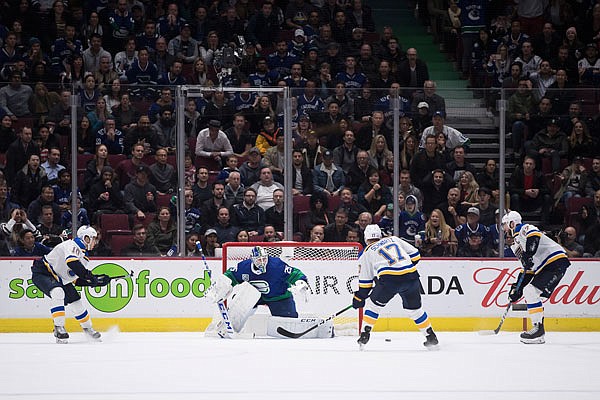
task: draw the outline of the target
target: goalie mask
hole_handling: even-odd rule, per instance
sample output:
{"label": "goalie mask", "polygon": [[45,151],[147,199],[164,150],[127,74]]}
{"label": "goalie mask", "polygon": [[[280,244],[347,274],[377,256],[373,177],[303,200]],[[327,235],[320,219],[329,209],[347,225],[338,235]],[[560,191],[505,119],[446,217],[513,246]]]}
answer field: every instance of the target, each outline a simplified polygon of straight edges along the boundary
{"label": "goalie mask", "polygon": [[268,255],[266,251],[263,247],[257,246],[252,249],[251,258],[252,263],[251,270],[256,274],[262,274],[266,272],[266,268],[268,261]]}
{"label": "goalie mask", "polygon": [[504,232],[512,237],[516,236],[515,235],[515,230],[516,226],[522,224],[522,217],[518,212],[514,211],[510,211],[509,213],[503,216],[502,221],[502,225]]}

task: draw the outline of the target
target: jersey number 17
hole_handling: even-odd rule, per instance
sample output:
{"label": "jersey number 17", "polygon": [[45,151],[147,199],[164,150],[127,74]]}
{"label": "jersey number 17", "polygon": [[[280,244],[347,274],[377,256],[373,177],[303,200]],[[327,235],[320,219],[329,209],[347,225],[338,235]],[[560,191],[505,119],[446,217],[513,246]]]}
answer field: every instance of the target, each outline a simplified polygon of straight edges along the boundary
{"label": "jersey number 17", "polygon": [[378,252],[382,257],[386,259],[389,265],[392,265],[396,263],[405,258],[402,254],[401,250],[396,243],[391,243],[379,249]]}

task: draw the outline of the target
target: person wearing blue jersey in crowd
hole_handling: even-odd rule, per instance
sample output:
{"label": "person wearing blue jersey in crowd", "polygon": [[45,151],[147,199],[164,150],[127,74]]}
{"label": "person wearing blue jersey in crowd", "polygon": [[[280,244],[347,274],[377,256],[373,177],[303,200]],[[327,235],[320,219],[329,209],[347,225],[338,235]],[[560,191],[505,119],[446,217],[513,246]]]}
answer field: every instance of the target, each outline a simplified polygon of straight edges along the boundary
{"label": "person wearing blue jersey in crowd", "polygon": [[405,241],[395,236],[383,237],[381,230],[377,225],[371,224],[366,226],[364,233],[364,238],[367,245],[358,260],[359,268],[359,290],[354,293],[352,304],[354,308],[365,308],[361,332],[358,341],[361,351],[369,341],[371,332],[378,318],[381,311],[397,293],[401,298],[403,307],[426,338],[424,346],[432,350],[437,348],[439,342],[421,302],[419,274],[415,268],[420,259],[419,250]]}
{"label": "person wearing blue jersey in crowd", "polygon": [[510,303],[515,303],[524,296],[530,320],[533,328],[520,334],[520,342],[527,344],[545,344],[544,309],[542,298],[548,299],[554,291],[565,274],[570,262],[565,251],[562,246],[551,239],[539,230],[536,226],[522,222],[522,216],[517,211],[511,211],[502,218],[502,227],[505,234],[513,240],[511,247],[514,254],[520,259],[523,269],[519,274],[516,282],[512,284],[508,295]]}

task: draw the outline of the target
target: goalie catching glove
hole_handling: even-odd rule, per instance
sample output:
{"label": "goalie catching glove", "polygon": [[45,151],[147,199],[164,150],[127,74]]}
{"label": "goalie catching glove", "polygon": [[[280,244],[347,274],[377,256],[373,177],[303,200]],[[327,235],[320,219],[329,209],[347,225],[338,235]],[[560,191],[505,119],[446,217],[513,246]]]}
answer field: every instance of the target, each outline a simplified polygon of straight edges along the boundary
{"label": "goalie catching glove", "polygon": [[512,284],[508,296],[511,303],[517,302],[523,295],[523,289],[533,278],[535,274],[527,272],[525,273],[521,272],[518,277],[517,282]]}
{"label": "goalie catching glove", "polygon": [[217,275],[212,283],[212,284],[205,295],[207,299],[215,303],[218,303],[225,300],[229,295],[233,289],[232,282],[230,279],[223,275]]}
{"label": "goalie catching glove", "polygon": [[288,289],[292,292],[294,299],[306,303],[309,301],[309,287],[306,281],[302,280],[299,280],[294,283],[295,284]]}

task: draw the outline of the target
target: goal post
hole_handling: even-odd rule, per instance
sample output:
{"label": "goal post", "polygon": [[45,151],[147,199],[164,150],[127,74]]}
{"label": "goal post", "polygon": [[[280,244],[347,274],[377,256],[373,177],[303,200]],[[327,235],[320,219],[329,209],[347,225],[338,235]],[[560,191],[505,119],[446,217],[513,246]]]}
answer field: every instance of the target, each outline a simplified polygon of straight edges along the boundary
{"label": "goal post", "polygon": [[[358,265],[357,261],[362,247],[359,243],[333,242],[314,243],[310,242],[231,242],[223,244],[222,263],[223,271],[235,266],[242,261],[250,258],[252,248],[256,246],[262,246],[271,257],[278,257],[291,266],[299,269],[307,276],[310,289],[310,301],[306,303],[296,303],[300,316],[325,317],[349,304],[352,300],[352,293],[358,289]],[[342,314],[334,319],[335,332],[339,335],[351,335],[358,334],[363,311],[351,309]]]}

